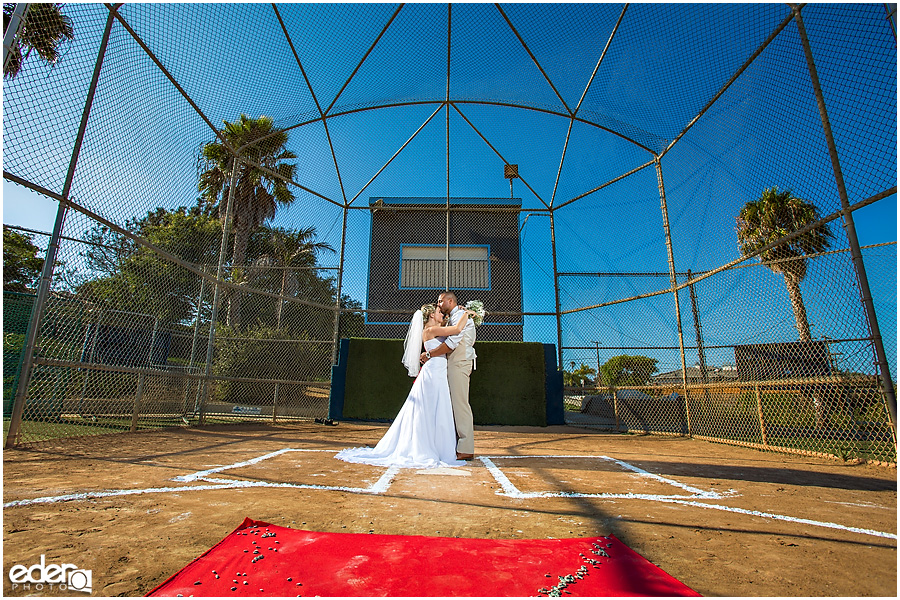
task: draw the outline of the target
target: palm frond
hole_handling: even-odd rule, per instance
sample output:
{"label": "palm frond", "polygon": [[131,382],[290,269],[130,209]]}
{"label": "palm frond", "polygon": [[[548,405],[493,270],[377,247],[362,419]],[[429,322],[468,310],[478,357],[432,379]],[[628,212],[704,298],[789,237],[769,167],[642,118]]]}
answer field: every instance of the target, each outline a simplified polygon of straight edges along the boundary
{"label": "palm frond", "polygon": [[[819,213],[815,205],[793,195],[792,190],[780,190],[776,187],[765,189],[758,199],[747,202],[736,218],[736,232],[740,251],[745,256],[755,254],[761,249],[819,220]],[[825,251],[829,248],[834,236],[826,224],[759,254],[761,262],[776,272],[790,272],[801,279],[805,276],[806,269],[804,256]]]}
{"label": "palm frond", "polygon": [[[30,3],[18,34],[10,49],[10,59],[4,70],[4,77],[16,78],[25,59],[33,49],[46,63],[55,64],[60,56],[60,45],[67,40],[73,40],[75,36],[71,19],[60,11],[63,4],[49,3]],[[4,4],[4,32],[9,25],[15,7],[14,3]]]}

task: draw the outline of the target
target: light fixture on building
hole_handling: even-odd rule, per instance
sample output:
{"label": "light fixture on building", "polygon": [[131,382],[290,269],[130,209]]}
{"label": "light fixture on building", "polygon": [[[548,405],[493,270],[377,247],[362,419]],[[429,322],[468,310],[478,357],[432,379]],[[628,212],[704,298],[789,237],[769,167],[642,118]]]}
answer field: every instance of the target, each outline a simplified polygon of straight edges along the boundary
{"label": "light fixture on building", "polygon": [[518,164],[504,164],[504,177],[510,180],[510,198],[513,198],[513,179],[519,178],[518,173]]}

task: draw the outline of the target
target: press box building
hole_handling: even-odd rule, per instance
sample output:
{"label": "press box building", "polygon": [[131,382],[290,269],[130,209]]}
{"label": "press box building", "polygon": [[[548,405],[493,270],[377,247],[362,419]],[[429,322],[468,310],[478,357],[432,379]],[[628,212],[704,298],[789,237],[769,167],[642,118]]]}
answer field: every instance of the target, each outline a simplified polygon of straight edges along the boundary
{"label": "press box building", "polygon": [[521,315],[498,315],[503,312],[522,313],[522,288],[520,248],[518,236],[521,199],[469,198],[451,198],[449,214],[447,198],[372,197],[369,203],[372,216],[367,304],[366,335],[371,338],[402,339],[406,334],[411,314],[423,304],[436,302],[440,293],[448,289],[456,293],[461,304],[474,299],[481,300],[488,314],[477,334],[480,341],[523,341],[523,324]]}

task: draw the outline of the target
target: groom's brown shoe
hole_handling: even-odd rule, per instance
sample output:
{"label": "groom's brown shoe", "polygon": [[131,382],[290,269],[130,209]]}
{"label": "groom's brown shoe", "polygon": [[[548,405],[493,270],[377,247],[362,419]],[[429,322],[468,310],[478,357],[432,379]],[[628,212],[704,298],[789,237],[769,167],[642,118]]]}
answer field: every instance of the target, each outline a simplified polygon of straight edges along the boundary
{"label": "groom's brown shoe", "polygon": [[469,461],[474,459],[474,454],[469,454],[461,453],[457,452],[456,454],[457,460],[462,460]]}

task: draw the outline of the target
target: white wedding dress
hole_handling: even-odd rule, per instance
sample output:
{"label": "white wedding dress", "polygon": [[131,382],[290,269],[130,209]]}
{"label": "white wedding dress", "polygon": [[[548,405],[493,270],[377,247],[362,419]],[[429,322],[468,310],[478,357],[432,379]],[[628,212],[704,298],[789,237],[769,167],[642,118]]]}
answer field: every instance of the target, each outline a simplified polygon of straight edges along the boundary
{"label": "white wedding dress", "polygon": [[[347,462],[406,468],[426,468],[464,466],[466,461],[456,460],[456,432],[447,377],[447,364],[446,355],[431,358],[423,365],[416,378],[405,402],[387,432],[374,448],[350,448],[341,451],[334,457]],[[429,351],[438,347],[445,338],[441,337],[425,341],[424,346]]]}

